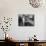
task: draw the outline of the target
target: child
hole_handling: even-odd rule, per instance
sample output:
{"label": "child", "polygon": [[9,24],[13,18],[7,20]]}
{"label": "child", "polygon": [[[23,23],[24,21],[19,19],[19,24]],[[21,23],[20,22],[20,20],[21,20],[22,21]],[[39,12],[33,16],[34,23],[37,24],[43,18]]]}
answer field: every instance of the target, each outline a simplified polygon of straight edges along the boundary
{"label": "child", "polygon": [[37,38],[35,34],[32,38],[35,40],[33,41],[37,41]]}

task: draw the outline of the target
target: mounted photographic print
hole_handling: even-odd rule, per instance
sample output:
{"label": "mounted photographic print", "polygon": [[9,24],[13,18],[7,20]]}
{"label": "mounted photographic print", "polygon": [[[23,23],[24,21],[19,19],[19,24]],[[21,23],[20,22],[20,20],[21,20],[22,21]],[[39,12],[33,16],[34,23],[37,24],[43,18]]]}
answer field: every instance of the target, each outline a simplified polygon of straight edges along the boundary
{"label": "mounted photographic print", "polygon": [[34,26],[34,14],[19,14],[18,17],[18,26]]}

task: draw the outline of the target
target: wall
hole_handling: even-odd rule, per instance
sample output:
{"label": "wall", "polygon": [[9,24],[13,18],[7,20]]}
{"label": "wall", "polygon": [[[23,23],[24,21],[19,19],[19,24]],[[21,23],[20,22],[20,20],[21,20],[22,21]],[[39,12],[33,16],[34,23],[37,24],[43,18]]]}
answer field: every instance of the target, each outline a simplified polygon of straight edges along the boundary
{"label": "wall", "polygon": [[[45,25],[45,18],[46,12],[45,14],[46,10],[46,6],[41,7],[39,8],[35,8],[31,7],[28,0],[0,0],[0,20],[2,16],[3,18],[4,16],[9,17],[13,17],[13,20],[12,25],[10,31],[7,32],[9,33],[18,40],[26,40],[30,38],[28,37],[32,37],[35,33],[36,34],[38,39],[40,40],[44,40],[45,38],[45,33],[46,35],[45,31],[45,27],[44,29]],[[18,14],[24,14],[22,13],[27,14],[35,14],[35,26],[33,27],[19,27],[18,24]],[[0,35],[2,35],[2,33],[5,34],[1,31],[0,30]],[[0,36],[0,39],[4,39],[4,37]]]}

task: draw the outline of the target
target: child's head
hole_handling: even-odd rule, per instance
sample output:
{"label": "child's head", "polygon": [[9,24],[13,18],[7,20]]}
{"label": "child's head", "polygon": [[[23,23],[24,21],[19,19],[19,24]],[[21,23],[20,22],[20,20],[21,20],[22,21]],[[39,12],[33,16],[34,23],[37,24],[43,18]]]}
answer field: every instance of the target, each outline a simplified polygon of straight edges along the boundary
{"label": "child's head", "polygon": [[33,36],[36,37],[36,35]]}

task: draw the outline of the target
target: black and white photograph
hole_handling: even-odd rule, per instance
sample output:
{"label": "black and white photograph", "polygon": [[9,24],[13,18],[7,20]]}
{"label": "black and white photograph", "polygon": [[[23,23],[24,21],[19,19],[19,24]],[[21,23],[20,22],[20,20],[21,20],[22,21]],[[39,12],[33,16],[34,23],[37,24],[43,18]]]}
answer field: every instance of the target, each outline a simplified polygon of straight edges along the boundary
{"label": "black and white photograph", "polygon": [[34,26],[34,14],[19,14],[18,17],[18,26]]}

